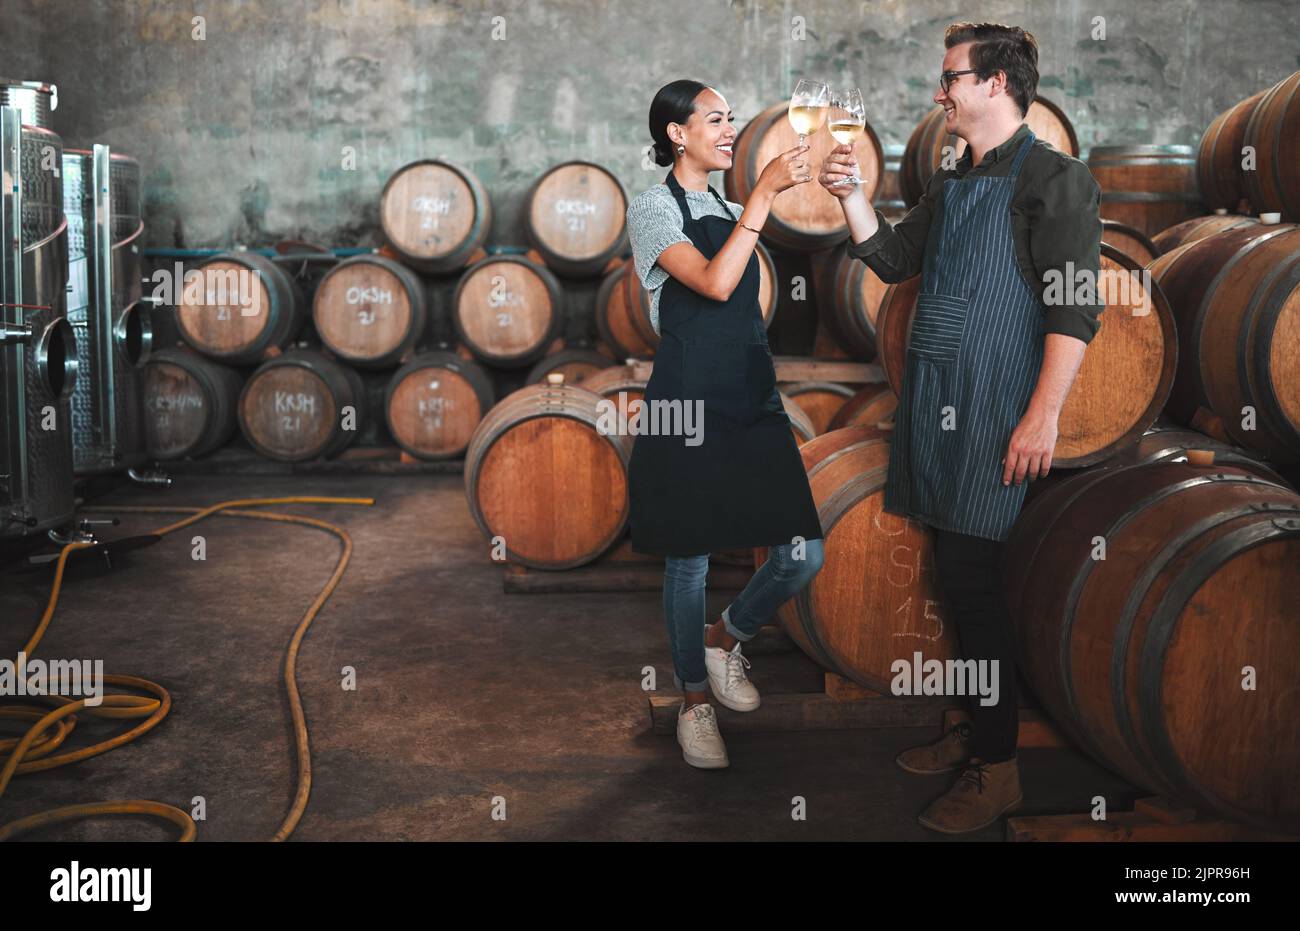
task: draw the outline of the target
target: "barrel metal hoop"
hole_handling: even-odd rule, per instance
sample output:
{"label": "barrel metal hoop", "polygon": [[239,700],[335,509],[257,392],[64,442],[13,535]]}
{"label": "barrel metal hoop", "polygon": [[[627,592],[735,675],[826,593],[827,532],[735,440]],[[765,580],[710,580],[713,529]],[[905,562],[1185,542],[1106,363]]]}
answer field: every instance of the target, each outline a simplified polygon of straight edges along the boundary
{"label": "barrel metal hoop", "polygon": [[[1071,720],[1079,720],[1078,708],[1071,664],[1071,647],[1077,605],[1084,588],[1097,564],[1097,560],[1089,560],[1075,575],[1070,584],[1063,607],[1063,619],[1058,648],[1058,662],[1065,702]],[[1101,535],[1108,541],[1145,510],[1173,495],[1211,482],[1250,479],[1254,476],[1231,476],[1224,473],[1211,476],[1195,476],[1160,488],[1138,501],[1126,511],[1115,518]],[[1127,604],[1117,625],[1116,648],[1125,641],[1133,621]],[[1076,505],[1085,491],[1096,486],[1094,482],[1086,485],[1064,506],[1059,509],[1058,514]],[[1117,661],[1122,665],[1122,659],[1112,658],[1112,682]],[[1104,759],[1093,743],[1092,754]],[[1084,731],[1079,729],[1085,741],[1091,742]],[[1128,469],[1144,468],[1144,464],[1138,464]],[[1122,715],[1122,704],[1117,701],[1117,707]],[[1109,476],[1098,474],[1098,481]],[[1133,591],[1142,590],[1136,584]],[[1130,593],[1130,603],[1134,596]]]}
{"label": "barrel metal hoop", "polygon": [[[1288,298],[1300,288],[1300,260],[1293,259],[1289,266],[1278,264],[1258,287],[1250,302],[1258,311],[1254,330],[1244,326],[1240,328],[1238,347],[1239,357],[1238,378],[1243,397],[1257,399],[1264,402],[1258,406],[1282,439],[1292,445],[1300,444],[1300,429],[1286,416],[1271,379],[1258,378],[1252,390],[1250,375],[1269,371],[1271,344],[1282,309]],[[1254,300],[1266,286],[1270,289],[1262,307]],[[1249,351],[1247,335],[1253,335],[1253,359]]]}
{"label": "barrel metal hoop", "polygon": [[[1071,649],[1077,604],[1098,560],[1090,559],[1073,575],[1063,606],[1064,616],[1058,646],[1058,662],[1067,713],[1071,720],[1079,721],[1079,714],[1072,669]],[[1227,476],[1198,476],[1160,488],[1137,502],[1114,519],[1102,534],[1104,540],[1110,540],[1141,513],[1151,506],[1179,492],[1208,483],[1213,478],[1227,478]],[[1099,759],[1106,759],[1084,728],[1076,728],[1082,741],[1087,744],[1090,752]],[[1059,514],[1076,505],[1085,490],[1095,487],[1096,483],[1091,483],[1059,510]],[[1116,644],[1122,642],[1125,633],[1124,620],[1128,615],[1127,604],[1117,629]],[[1098,480],[1108,477],[1099,473]],[[1142,590],[1135,584],[1134,591]],[[1131,468],[1141,468],[1141,463]],[[1112,679],[1114,663],[1112,658]]]}
{"label": "barrel metal hoop", "polygon": [[1101,203],[1167,203],[1172,202],[1193,203],[1200,204],[1200,195],[1183,192],[1169,192],[1165,193],[1130,191],[1115,191],[1107,192],[1103,191],[1101,198]]}
{"label": "barrel metal hoop", "polygon": [[1233,818],[1270,830],[1277,830],[1277,824],[1263,824],[1258,817],[1242,810],[1210,791],[1185,768],[1177,766],[1177,754],[1162,715],[1150,713],[1153,709],[1162,708],[1163,674],[1168,647],[1178,620],[1185,606],[1211,575],[1230,559],[1280,536],[1287,536],[1300,531],[1300,506],[1290,509],[1295,517],[1285,520],[1297,524],[1297,529],[1275,527],[1279,520],[1257,522],[1230,532],[1203,549],[1166,591],[1149,622],[1139,666],[1139,710],[1142,715],[1142,729],[1152,749],[1157,770],[1167,782]]}
{"label": "barrel metal hoop", "polygon": [[[1205,321],[1208,315],[1209,299],[1230,276],[1234,267],[1252,251],[1286,230],[1267,230],[1263,235],[1254,236],[1231,255],[1218,270],[1198,298],[1193,318],[1189,344],[1193,352],[1194,379],[1193,386],[1197,404],[1209,410],[1215,409],[1207,396],[1206,386],[1210,379],[1205,378],[1201,369],[1201,360],[1207,356],[1201,350]],[[1244,328],[1238,333],[1238,355],[1244,355]],[[1245,396],[1250,397],[1248,389]]]}

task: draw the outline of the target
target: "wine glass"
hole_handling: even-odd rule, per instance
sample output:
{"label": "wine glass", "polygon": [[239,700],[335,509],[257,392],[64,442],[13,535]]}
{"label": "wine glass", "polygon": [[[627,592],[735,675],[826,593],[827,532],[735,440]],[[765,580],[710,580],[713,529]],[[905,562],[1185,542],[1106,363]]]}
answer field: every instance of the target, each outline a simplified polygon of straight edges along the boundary
{"label": "wine glass", "polygon": [[[865,131],[865,107],[860,89],[856,87],[838,89],[832,97],[830,105],[829,126],[831,134],[838,143],[853,146]],[[864,180],[855,174],[839,181],[835,185],[864,184]]]}
{"label": "wine glass", "polygon": [[804,143],[806,137],[816,132],[825,121],[830,101],[829,86],[824,82],[808,79],[801,79],[797,84],[790,101],[788,115],[791,124],[798,136],[800,146]]}

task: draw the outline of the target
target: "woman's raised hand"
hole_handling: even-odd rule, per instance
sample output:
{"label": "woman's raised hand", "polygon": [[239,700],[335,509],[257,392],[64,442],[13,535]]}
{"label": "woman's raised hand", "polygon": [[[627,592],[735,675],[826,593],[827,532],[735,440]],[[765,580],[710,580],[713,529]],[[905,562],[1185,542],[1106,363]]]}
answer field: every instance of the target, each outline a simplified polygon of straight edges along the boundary
{"label": "woman's raised hand", "polygon": [[774,195],[798,184],[810,181],[812,177],[812,169],[807,156],[810,147],[806,145],[798,145],[771,160],[763,170],[754,188],[765,188]]}
{"label": "woman's raised hand", "polygon": [[857,175],[858,166],[853,146],[841,144],[833,148],[824,161],[818,180],[827,191],[837,198],[844,199],[857,192],[859,184],[836,184],[836,182]]}

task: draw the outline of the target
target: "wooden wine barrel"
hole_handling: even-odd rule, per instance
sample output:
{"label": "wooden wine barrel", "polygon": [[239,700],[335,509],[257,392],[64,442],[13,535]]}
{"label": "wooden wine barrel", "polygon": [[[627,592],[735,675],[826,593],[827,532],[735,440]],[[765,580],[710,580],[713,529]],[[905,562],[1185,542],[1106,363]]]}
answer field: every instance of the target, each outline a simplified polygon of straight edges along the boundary
{"label": "wooden wine barrel", "polygon": [[[580,387],[617,403],[620,393],[625,396],[625,404],[629,406],[635,401],[643,400],[647,382],[636,377],[629,365],[615,365],[600,370],[588,376],[580,383]],[[628,416],[634,416],[636,411],[631,411]]]}
{"label": "wooden wine barrel", "polygon": [[294,349],[266,362],[253,373],[245,384],[238,404],[239,424],[244,437],[259,454],[278,461],[293,462],[333,456],[349,445],[362,429],[366,411],[366,395],[360,376],[353,370],[314,351]]}
{"label": "wooden wine barrel", "polygon": [[830,431],[837,431],[849,426],[874,426],[884,421],[892,419],[898,403],[897,397],[887,383],[878,383],[864,386],[837,411],[826,428]]}
{"label": "wooden wine barrel", "polygon": [[[893,663],[901,659],[911,664],[914,652],[922,653],[922,662],[931,659],[945,660],[956,655],[956,633],[935,584],[931,536],[923,525],[882,511],[889,447],[875,426],[854,426],[824,434],[800,448],[824,534],[824,564],[811,583],[778,609],[778,619],[785,631],[815,662],[868,688],[889,695]],[[756,567],[766,558],[766,549],[755,552]]]}
{"label": "wooden wine barrel", "polygon": [[[763,236],[772,244],[796,251],[811,251],[830,247],[846,236],[847,226],[836,198],[829,197],[815,180],[816,170],[837,143],[824,127],[805,140],[810,147],[805,156],[813,168],[814,180],[788,189],[775,200],[763,229]],[[788,101],[783,101],[769,107],[752,119],[738,135],[733,146],[733,165],[724,175],[727,199],[745,204],[762,171],[772,159],[796,146],[799,140],[788,120]],[[867,123],[864,134],[855,147],[861,177],[867,182],[860,186],[869,203],[874,196],[884,161],[881,145],[872,127]]]}
{"label": "wooden wine barrel", "polygon": [[624,292],[623,301],[627,305],[629,317],[637,338],[642,342],[651,347],[651,355],[656,350],[660,341],[660,336],[653,327],[651,319],[652,301],[651,292],[644,288],[640,279],[636,272],[633,260],[629,258],[627,270],[622,280]]}
{"label": "wooden wine barrel", "polygon": [[318,286],[313,300],[312,313],[316,330],[325,346],[335,355],[349,363],[363,368],[382,368],[396,365],[412,348],[425,329],[426,305],[423,285],[417,276],[399,263],[378,255],[359,255],[344,261],[328,271]]}
{"label": "wooden wine barrel", "polygon": [[759,261],[760,282],[759,287],[759,299],[760,311],[765,329],[770,329],[776,314],[779,301],[779,282],[776,264],[768,249],[760,242],[755,242],[755,252]]}
{"label": "wooden wine barrel", "polygon": [[453,323],[458,336],[480,361],[504,367],[528,367],[541,358],[561,332],[563,324],[562,290],[558,282],[547,269],[521,256],[497,255],[482,260],[467,270],[456,288],[453,304]]}
{"label": "wooden wine barrel", "polygon": [[1132,145],[1128,146],[1099,146],[1091,148],[1087,163],[1102,191],[1100,217],[1128,225],[1152,236],[1184,220],[1204,213],[1197,187],[1195,149],[1181,145]]}
{"label": "wooden wine barrel", "polygon": [[877,357],[877,317],[881,301],[888,287],[864,262],[847,254],[846,245],[840,245],[828,256],[818,281],[824,283],[818,294],[821,317],[837,341],[855,360],[870,361]]}
{"label": "wooden wine barrel", "polygon": [[626,193],[620,181],[606,169],[586,161],[571,161],[553,167],[537,180],[527,194],[524,207],[524,230],[529,243],[538,250],[548,268],[560,275],[583,277],[597,275],[617,256],[625,252],[628,244],[625,219],[628,204]]}
{"label": "wooden wine barrel", "polygon": [[1115,221],[1102,220],[1102,241],[1109,244],[1131,258],[1140,266],[1144,267],[1161,252],[1152,239],[1141,231]]}
{"label": "wooden wine barrel", "polygon": [[1234,214],[1216,214],[1183,221],[1157,234],[1152,240],[1158,249],[1157,255],[1161,255],[1172,251],[1182,245],[1200,240],[1224,230],[1256,225],[1260,222],[1257,218]]}
{"label": "wooden wine barrel", "polygon": [[[629,259],[629,266],[623,281],[625,292],[623,300],[628,304],[637,339],[657,349],[660,337],[654,330],[651,321],[651,295],[642,285]],[[770,328],[776,312],[779,292],[776,266],[771,255],[761,242],[756,242],[754,249],[759,261],[760,278],[758,299],[765,328]]]}
{"label": "wooden wine barrel", "polygon": [[1292,484],[1270,466],[1258,452],[1227,443],[1196,430],[1178,425],[1162,417],[1140,439],[1135,445],[1124,450],[1111,461],[1117,466],[1169,461],[1187,461],[1190,450],[1211,452],[1214,464],[1225,464],[1243,468],[1269,481],[1285,486]]}
{"label": "wooden wine barrel", "polygon": [[[1106,242],[1101,243],[1102,291],[1106,306],[1100,317],[1101,327],[1089,345],[1060,415],[1053,468],[1078,468],[1104,461],[1135,441],[1158,416],[1171,392],[1177,366],[1177,333],[1170,304],[1157,284],[1145,280],[1140,265]],[[907,347],[907,339],[920,285],[919,276],[889,289],[878,322],[883,341],[880,363],[895,393],[901,397]]]}
{"label": "wooden wine barrel", "polygon": [[876,320],[877,336],[877,360],[892,390],[897,396],[900,392],[902,379],[906,368],[906,357],[911,318],[920,292],[921,276],[917,275],[902,282],[890,284],[881,298]]}
{"label": "wooden wine barrel", "polygon": [[571,568],[594,560],[618,541],[628,523],[629,510],[626,472],[634,438],[625,431],[601,432],[598,428],[602,399],[578,386],[528,385],[499,402],[482,421],[471,440],[464,467],[468,503],[475,521],[489,542],[501,537],[509,560],[532,568],[559,569]]}
{"label": "wooden wine barrel", "polygon": [[563,383],[573,385],[581,384],[589,377],[602,370],[617,365],[610,357],[597,351],[578,348],[566,348],[554,353],[549,354],[536,363],[525,378],[526,383],[535,383],[544,382],[549,374],[559,372],[564,376]]}
{"label": "wooden wine barrel", "polygon": [[384,407],[388,429],[399,446],[410,455],[427,461],[457,457],[465,451],[475,430],[494,402],[494,393],[490,377],[480,366],[449,351],[433,350],[418,354],[395,372],[387,386]]}
{"label": "wooden wine barrel", "polygon": [[895,143],[889,143],[882,146],[883,160],[880,183],[876,192],[873,204],[890,222],[895,222],[907,214],[908,206],[903,197],[901,185],[900,169],[906,146]]}
{"label": "wooden wine barrel", "polygon": [[1246,127],[1255,107],[1268,91],[1262,91],[1235,104],[1212,121],[1200,140],[1197,158],[1197,178],[1202,200],[1208,208],[1239,212],[1247,198],[1246,178],[1242,166]]}
{"label": "wooden wine barrel", "polygon": [[256,253],[236,252],[219,255],[203,261],[187,275],[175,316],[180,335],[192,348],[205,355],[231,365],[242,365],[258,361],[270,350],[284,348],[295,338],[306,317],[305,298],[296,283],[281,266]]}
{"label": "wooden wine barrel", "polygon": [[[1300,832],[1300,741],[1294,740],[1294,723],[1300,711],[1300,689],[1295,689],[1294,658],[1300,654],[1300,600],[1294,595],[1294,567],[1300,564],[1300,495],[1231,464],[1160,463],[1086,471],[1060,482],[1027,504],[1008,542],[1005,583],[1025,677],[1051,717],[1076,744],[1132,783],[1196,808],[1274,831]],[[1242,687],[1249,668],[1251,687]],[[1105,559],[1095,558],[1103,542]]]}
{"label": "wooden wine barrel", "polygon": [[651,357],[657,345],[658,335],[652,342],[644,337],[634,318],[640,316],[639,307],[635,312],[629,300],[629,288],[624,280],[626,276],[636,277],[631,258],[603,278],[597,294],[595,317],[598,332],[602,341],[620,358]]}
{"label": "wooden wine barrel", "polygon": [[1300,222],[1300,149],[1300,70],[1273,87],[1258,101],[1247,122],[1243,144],[1254,149],[1256,156],[1256,170],[1243,172],[1248,198],[1257,213],[1280,212],[1284,220]]}
{"label": "wooden wine barrel", "polygon": [[821,381],[808,381],[793,383],[781,383],[780,388],[781,392],[797,404],[808,416],[817,435],[824,433],[832,419],[854,394],[854,390],[849,386],[835,382]]}
{"label": "wooden wine barrel", "polygon": [[428,273],[447,273],[462,269],[485,242],[491,226],[491,209],[486,190],[473,172],[444,160],[424,159],[403,166],[389,178],[381,194],[380,219],[383,237],[405,263]]}
{"label": "wooden wine barrel", "polygon": [[[1177,321],[1180,365],[1166,409],[1175,422],[1198,427],[1205,413],[1211,414],[1234,443],[1263,452],[1281,464],[1300,461],[1300,228],[1293,224],[1258,224],[1224,231],[1190,244],[1152,263],[1151,271],[1172,304]],[[1244,407],[1255,411],[1253,430],[1243,426]]]}
{"label": "wooden wine barrel", "polygon": [[780,395],[784,410],[790,421],[794,438],[797,445],[801,446],[817,436],[817,429],[809,415],[791,398],[783,392]]}
{"label": "wooden wine barrel", "polygon": [[[899,177],[902,197],[908,207],[914,206],[924,193],[931,178],[941,166],[945,147],[952,146],[954,158],[960,158],[966,147],[965,141],[947,132],[945,125],[945,110],[937,105],[920,121],[910,136],[903,155]],[[1031,104],[1025,120],[1034,134],[1060,151],[1074,157],[1079,156],[1079,147],[1074,128],[1062,109],[1044,97],[1039,97]]]}
{"label": "wooden wine barrel", "polygon": [[207,359],[190,350],[178,347],[168,347],[152,352],[142,367],[142,388],[145,442],[149,457],[165,460],[204,456],[223,446],[237,430],[236,408],[243,380],[236,370]]}

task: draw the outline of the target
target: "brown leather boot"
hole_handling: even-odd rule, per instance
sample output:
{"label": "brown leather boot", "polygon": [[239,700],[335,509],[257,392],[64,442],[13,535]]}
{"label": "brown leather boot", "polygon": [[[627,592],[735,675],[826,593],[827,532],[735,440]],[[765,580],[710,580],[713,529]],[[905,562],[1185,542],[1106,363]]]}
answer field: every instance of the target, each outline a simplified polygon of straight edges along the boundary
{"label": "brown leather boot", "polygon": [[930,829],[946,834],[961,834],[980,830],[994,823],[1004,814],[1018,807],[1023,799],[1019,779],[1017,758],[997,763],[985,763],[977,759],[972,759],[950,790],[930,805],[918,818],[920,823]]}
{"label": "brown leather boot", "polygon": [[896,757],[897,764],[907,772],[918,774],[940,774],[954,771],[969,762],[972,728],[970,724],[964,722],[956,725],[937,742],[905,750]]}

